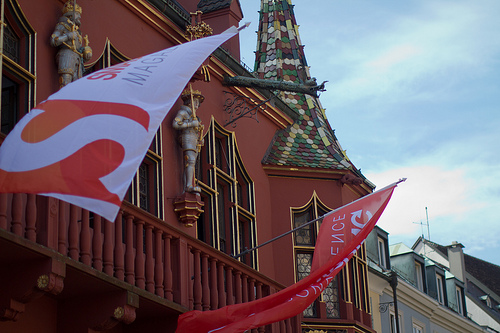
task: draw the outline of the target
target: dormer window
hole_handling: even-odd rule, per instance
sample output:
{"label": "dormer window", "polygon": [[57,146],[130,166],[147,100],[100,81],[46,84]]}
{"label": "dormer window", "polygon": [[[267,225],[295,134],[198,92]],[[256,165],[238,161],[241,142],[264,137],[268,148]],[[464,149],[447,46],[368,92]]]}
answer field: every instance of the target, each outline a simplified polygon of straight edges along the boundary
{"label": "dormer window", "polygon": [[463,288],[456,286],[456,291],[457,309],[458,313],[464,316],[465,316],[464,309],[465,309],[463,299],[464,291],[463,293]]}
{"label": "dormer window", "polygon": [[379,265],[384,268],[388,268],[387,265],[387,261],[386,240],[380,237],[378,237],[377,246],[378,244],[378,251]]}
{"label": "dormer window", "polygon": [[480,299],[485,302],[485,303],[490,309],[492,306],[491,299],[489,295],[483,295],[485,296],[481,296]]}
{"label": "dormer window", "polygon": [[436,274],[436,278],[437,296],[437,301],[441,304],[445,304],[445,294],[444,279],[442,275],[438,274]]}
{"label": "dormer window", "polygon": [[417,289],[423,292],[424,292],[424,285],[422,265],[418,262],[415,262],[416,284]]}

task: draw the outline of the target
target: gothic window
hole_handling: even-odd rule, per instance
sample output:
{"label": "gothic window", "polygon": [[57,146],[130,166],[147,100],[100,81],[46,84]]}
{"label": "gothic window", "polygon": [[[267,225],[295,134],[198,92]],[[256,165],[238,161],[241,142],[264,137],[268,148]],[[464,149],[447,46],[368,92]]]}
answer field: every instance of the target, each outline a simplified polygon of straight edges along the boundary
{"label": "gothic window", "polygon": [[[237,255],[248,249],[255,247],[257,243],[256,236],[255,206],[254,201],[254,185],[245,168],[238,150],[234,133],[226,130],[212,118],[211,122],[204,139],[205,144],[202,148],[197,165],[196,177],[198,186],[202,189],[201,195],[204,205],[204,211],[197,222],[197,232],[198,238],[219,250],[230,255]],[[257,253],[254,251],[239,257],[239,260],[254,268],[257,268]]]}
{"label": "gothic window", "polygon": [[133,204],[158,217],[163,219],[163,203],[162,198],[163,194],[162,185],[162,173],[161,166],[162,162],[161,153],[161,143],[160,139],[161,135],[160,129],[155,136],[151,145],[144,159],[140,165],[133,179],[125,199]]}
{"label": "gothic window", "polygon": [[[162,198],[163,194],[161,164],[162,166],[161,147],[161,126],[153,140],[144,159],[139,167],[127,193],[124,199],[158,217],[163,219],[163,203]],[[106,40],[105,47],[99,58],[95,61],[85,66],[84,76],[99,70],[105,68],[130,60],[113,46],[109,40]]]}
{"label": "gothic window", "polygon": [[84,76],[85,76],[91,73],[99,70],[105,68],[130,60],[130,58],[126,56],[116,49],[110,41],[111,40],[107,39],[104,47],[103,51],[98,59],[91,63],[85,65]]}
{"label": "gothic window", "polygon": [[3,50],[0,60],[0,66],[2,73],[2,83],[1,106],[0,119],[1,117],[1,133],[7,135],[24,114],[28,113],[35,106],[35,79],[36,75],[35,64],[35,55],[36,45],[35,32],[25,17],[16,1],[10,0],[2,0],[4,3],[4,17],[0,18],[2,22],[0,34],[3,45]]}
{"label": "gothic window", "polygon": [[[321,223],[321,221],[316,221],[297,230],[294,234],[294,242],[296,270],[296,280],[298,281],[309,275],[311,268],[316,237]],[[304,317],[309,318],[319,318],[318,301],[324,301],[326,308],[326,312],[327,318],[340,318],[339,306],[338,279],[336,276],[322,294],[321,298],[312,303],[303,313]],[[310,202],[303,207],[297,208],[292,208],[292,216],[293,228],[297,228],[309,222],[322,216],[331,210],[322,203],[314,192]]]}

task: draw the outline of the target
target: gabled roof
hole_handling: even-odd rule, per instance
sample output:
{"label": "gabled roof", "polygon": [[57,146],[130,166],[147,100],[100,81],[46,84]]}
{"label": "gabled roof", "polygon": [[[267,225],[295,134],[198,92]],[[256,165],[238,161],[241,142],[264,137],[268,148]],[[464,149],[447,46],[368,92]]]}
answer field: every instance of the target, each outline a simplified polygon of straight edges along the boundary
{"label": "gabled roof", "polygon": [[[500,295],[500,266],[488,262],[464,253],[464,263],[466,272],[482,283],[499,297]],[[413,249],[420,241],[424,241],[428,245],[434,249],[445,258],[448,260],[448,246],[444,246],[434,242],[424,239],[420,237],[414,245]]]}
{"label": "gabled roof", "polygon": [[[282,92],[280,97],[300,116],[296,122],[284,130],[278,131],[262,162],[269,165],[304,167],[330,169],[351,170],[364,179],[360,171],[355,168],[346,155],[329,124],[318,98],[299,93]],[[261,7],[256,56],[255,69],[260,78],[271,80],[284,81],[305,84],[313,84],[309,72],[298,30],[291,0],[262,0]]]}

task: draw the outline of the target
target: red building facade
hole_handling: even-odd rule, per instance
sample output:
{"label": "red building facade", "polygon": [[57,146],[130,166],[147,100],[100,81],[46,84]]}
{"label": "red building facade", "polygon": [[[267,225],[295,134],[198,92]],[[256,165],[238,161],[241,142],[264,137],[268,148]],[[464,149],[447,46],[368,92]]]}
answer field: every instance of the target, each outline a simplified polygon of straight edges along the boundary
{"label": "red building facade", "polygon": [[[191,85],[206,98],[196,113],[204,126],[204,144],[197,159],[196,180],[201,194],[189,196],[183,193],[184,162],[177,131],[171,125],[182,103],[181,98],[165,119],[134,179],[117,218],[113,223],[79,207],[52,198],[30,194],[0,194],[0,332],[174,332],[178,315],[192,309],[208,310],[261,298],[280,290],[308,274],[319,222],[237,258],[238,254],[351,201],[370,193],[374,187],[354,166],[340,146],[328,122],[318,98],[308,95],[227,84],[227,77],[241,76],[308,85],[311,80],[290,1],[263,1],[260,16],[255,71],[250,73],[239,61],[239,41],[237,36],[224,44],[203,65],[211,80],[196,80]],[[81,30],[88,38],[94,54],[85,65],[85,75],[112,65],[188,41],[187,28],[203,21],[217,33],[239,23],[243,16],[238,0],[199,1],[148,0],[77,1],[83,10]],[[61,15],[64,0],[2,0],[2,77],[1,142],[24,114],[59,89],[59,75],[56,60],[57,48],[50,45],[50,38]],[[363,246],[324,294],[301,315],[251,332],[372,332],[368,294],[365,251]],[[240,109],[251,110],[246,117],[235,119]]]}

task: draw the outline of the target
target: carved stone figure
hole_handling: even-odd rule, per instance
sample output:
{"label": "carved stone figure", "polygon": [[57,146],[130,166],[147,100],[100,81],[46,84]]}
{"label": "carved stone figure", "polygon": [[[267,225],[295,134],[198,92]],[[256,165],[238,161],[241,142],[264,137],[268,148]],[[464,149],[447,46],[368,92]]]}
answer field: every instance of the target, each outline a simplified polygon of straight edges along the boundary
{"label": "carved stone figure", "polygon": [[181,96],[184,103],[180,108],[173,122],[173,127],[180,131],[180,142],[184,157],[184,192],[199,192],[202,190],[197,186],[195,184],[195,169],[197,157],[200,150],[204,143],[202,138],[203,132],[203,125],[196,115],[196,111],[205,98],[198,90],[185,89]]}
{"label": "carved stone figure", "polygon": [[60,88],[82,77],[84,68],[83,63],[89,60],[92,56],[92,50],[89,46],[88,35],[83,38],[80,30],[82,9],[74,0],[71,0],[66,2],[63,8],[63,15],[59,20],[51,37],[51,45],[59,48],[56,59],[58,66],[58,72],[60,76]]}

